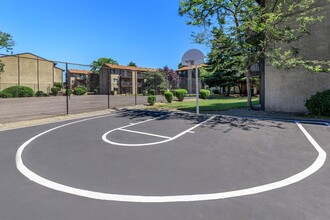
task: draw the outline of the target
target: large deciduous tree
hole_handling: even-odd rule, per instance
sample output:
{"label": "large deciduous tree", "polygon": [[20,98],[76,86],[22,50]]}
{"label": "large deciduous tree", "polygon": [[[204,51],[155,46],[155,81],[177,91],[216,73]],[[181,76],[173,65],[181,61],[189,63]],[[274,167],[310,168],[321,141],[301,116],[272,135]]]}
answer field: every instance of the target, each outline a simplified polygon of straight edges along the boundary
{"label": "large deciduous tree", "polygon": [[204,31],[193,35],[197,43],[204,43],[210,45],[211,40],[216,40],[218,44],[212,44],[212,49],[222,54],[226,57],[224,66],[231,66],[226,64],[234,61],[238,71],[246,76],[248,103],[248,108],[252,109],[251,92],[251,66],[257,63],[262,59],[266,58],[267,62],[272,65],[277,67],[292,68],[300,66],[313,71],[330,71],[330,65],[329,61],[312,60],[306,60],[299,55],[300,49],[296,43],[302,38],[309,34],[309,28],[312,24],[322,21],[322,16],[318,16],[317,12],[329,2],[329,0],[315,1],[317,0],[269,0],[266,5],[263,5],[264,0],[191,0],[180,0],[179,15],[189,17],[187,24],[201,27]]}
{"label": "large deciduous tree", "polygon": [[127,66],[137,67],[136,63],[132,61],[131,60]]}
{"label": "large deciduous tree", "polygon": [[12,48],[14,45],[15,44],[11,35],[7,33],[0,31],[0,49],[1,49],[5,48],[7,51],[8,52],[12,50]]}
{"label": "large deciduous tree", "polygon": [[115,60],[111,58],[108,58],[102,57],[97,60],[92,62],[92,68],[91,70],[96,73],[98,73],[100,68],[105,64],[113,64],[118,65],[118,62]]}
{"label": "large deciduous tree", "polygon": [[212,87],[215,86],[223,87],[223,88],[227,87],[227,95],[229,95],[230,87],[238,86],[240,90],[240,94],[242,94],[241,87],[242,79],[244,76],[244,74],[239,67],[240,65],[240,60],[238,59],[240,55],[240,51],[231,51],[231,53],[222,53],[222,49],[225,42],[224,40],[217,37],[218,31],[214,30],[213,32],[214,36],[211,42],[211,50],[208,56],[208,60],[207,65],[204,69],[206,72],[204,79],[204,83]]}
{"label": "large deciduous tree", "polygon": [[172,90],[170,89],[176,89],[178,85],[179,78],[177,74],[174,70],[169,68],[168,66],[164,66],[161,70],[160,68],[160,72],[164,74],[165,79],[166,89]]}
{"label": "large deciduous tree", "polygon": [[[12,48],[14,45],[15,44],[11,35],[7,33],[0,31],[0,50],[2,49],[6,49],[7,52],[12,51]],[[5,64],[0,60],[0,74],[4,72],[4,68]]]}
{"label": "large deciduous tree", "polygon": [[156,94],[161,90],[166,89],[167,85],[164,73],[163,73],[160,71],[156,72],[147,72],[145,75],[146,79],[145,77],[144,86],[143,84],[144,89],[150,91],[148,90],[154,89],[156,93]]}

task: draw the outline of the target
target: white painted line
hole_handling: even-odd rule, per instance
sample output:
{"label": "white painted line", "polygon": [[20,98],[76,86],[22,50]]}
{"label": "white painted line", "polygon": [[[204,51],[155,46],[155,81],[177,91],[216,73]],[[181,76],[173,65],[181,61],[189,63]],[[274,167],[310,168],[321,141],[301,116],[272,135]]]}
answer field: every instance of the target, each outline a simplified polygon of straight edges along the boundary
{"label": "white painted line", "polygon": [[[121,130],[121,129],[129,127],[134,125],[128,125],[121,127],[113,129],[107,132],[102,136],[102,140],[107,143],[114,145],[121,146],[129,147],[138,146],[148,146],[153,145],[160,144],[172,141],[178,138],[200,126],[211,120],[217,116],[212,116],[212,117],[190,128],[184,131],[173,137],[171,137],[165,140],[161,141],[145,143],[135,144],[120,143],[107,139],[107,135],[117,130]],[[139,123],[141,123],[148,122],[146,121],[142,122]],[[164,117],[163,115],[162,117]],[[149,119],[148,121],[150,121]]]}
{"label": "white painted line", "polygon": [[187,132],[190,133],[194,134],[196,132],[192,131]]}
{"label": "white painted line", "polygon": [[326,153],[318,144],[299,122],[296,122],[297,125],[309,141],[318,152],[318,156],[312,165],[299,173],[279,181],[254,187],[231,191],[205,194],[184,195],[168,196],[154,196],[132,195],[115,194],[98,192],[76,188],[62,184],[57,183],[40,176],[29,169],[25,166],[22,160],[22,154],[24,150],[32,141],[45,134],[57,129],[73,124],[93,119],[91,118],[66,124],[50,129],[31,138],[20,146],[16,154],[16,165],[18,170],[24,175],[32,181],[49,188],[59,191],[78,196],[101,200],[143,203],[155,203],[178,202],[186,202],[199,201],[216,200],[229,198],[250,195],[264,192],[280,188],[300,181],[313,174],[322,167],[326,160]]}
{"label": "white painted line", "polygon": [[126,131],[127,132],[141,134],[151,136],[162,138],[167,139],[172,138],[170,137],[164,136],[150,133],[142,132],[131,130],[120,128],[116,130]]}

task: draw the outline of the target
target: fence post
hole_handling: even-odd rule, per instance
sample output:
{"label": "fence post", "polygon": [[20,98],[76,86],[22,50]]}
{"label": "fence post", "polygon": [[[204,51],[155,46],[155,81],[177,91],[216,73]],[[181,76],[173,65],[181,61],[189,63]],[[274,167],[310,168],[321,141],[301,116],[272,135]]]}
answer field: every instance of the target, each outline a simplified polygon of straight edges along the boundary
{"label": "fence post", "polygon": [[110,70],[108,70],[108,74],[106,75],[108,75],[107,80],[107,86],[108,100],[108,109],[110,109],[110,77],[111,79],[110,74]]}
{"label": "fence post", "polygon": [[68,92],[69,86],[69,82],[70,78],[69,80],[68,67],[68,63],[66,63],[66,104],[67,116],[69,113],[69,97]]}
{"label": "fence post", "polygon": [[135,75],[135,81],[134,79],[135,83],[135,105],[137,105],[137,99],[138,87],[137,89],[138,85],[138,82],[137,84],[138,78],[137,80],[138,74],[136,70]]}

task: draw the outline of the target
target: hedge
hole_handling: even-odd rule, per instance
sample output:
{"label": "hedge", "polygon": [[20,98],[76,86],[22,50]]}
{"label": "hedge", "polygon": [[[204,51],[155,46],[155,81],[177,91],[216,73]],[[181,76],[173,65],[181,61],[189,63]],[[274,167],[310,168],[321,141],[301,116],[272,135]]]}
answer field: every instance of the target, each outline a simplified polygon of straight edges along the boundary
{"label": "hedge", "polygon": [[25,86],[12,86],[7,88],[1,91],[1,97],[7,98],[24,97],[32,97],[34,96],[34,92],[32,88]]}
{"label": "hedge", "polygon": [[1,91],[0,93],[0,97],[3,98],[13,98],[14,96],[10,93]]}

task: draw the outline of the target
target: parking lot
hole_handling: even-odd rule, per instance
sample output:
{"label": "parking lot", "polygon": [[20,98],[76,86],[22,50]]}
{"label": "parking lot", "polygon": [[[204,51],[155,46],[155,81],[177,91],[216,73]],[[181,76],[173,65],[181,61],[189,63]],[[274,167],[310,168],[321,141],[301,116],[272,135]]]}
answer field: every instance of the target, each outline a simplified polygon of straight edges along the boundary
{"label": "parking lot", "polygon": [[148,111],[120,111],[115,113],[69,121],[0,132],[1,145],[0,164],[0,219],[167,219],[330,219],[329,163],[325,156],[330,149],[329,140],[329,125],[325,123],[314,124],[299,122],[289,122],[238,118],[234,117]]}
{"label": "parking lot", "polygon": [[[31,120],[51,117],[65,115],[67,114],[66,96],[53,96],[49,97],[40,97],[22,98],[0,99],[0,123],[16,122],[26,120]],[[108,109],[108,95],[94,95],[74,96],[72,95],[69,100],[68,104],[69,110],[69,114],[95,111]],[[117,108],[127,106],[134,106],[136,102],[137,105],[147,104],[147,96],[137,96],[135,101],[135,96],[131,95],[111,95],[109,98],[109,108]],[[157,101],[165,101],[164,97],[160,96],[157,96]]]}

